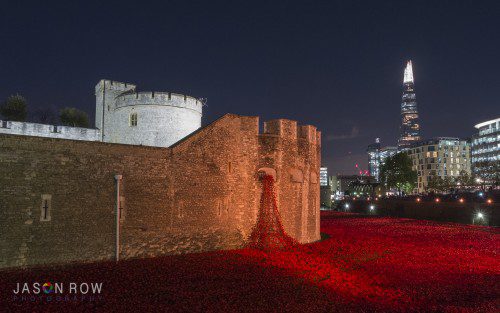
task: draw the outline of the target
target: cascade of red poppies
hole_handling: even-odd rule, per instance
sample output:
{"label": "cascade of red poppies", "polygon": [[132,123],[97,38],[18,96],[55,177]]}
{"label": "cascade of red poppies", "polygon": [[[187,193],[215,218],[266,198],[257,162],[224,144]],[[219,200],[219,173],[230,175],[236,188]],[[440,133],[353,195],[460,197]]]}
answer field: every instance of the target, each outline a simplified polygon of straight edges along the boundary
{"label": "cascade of red poppies", "polygon": [[253,229],[248,246],[252,248],[264,250],[269,250],[284,249],[292,247],[298,244],[296,240],[286,234],[283,227],[280,214],[278,210],[274,188],[274,178],[270,175],[266,175],[261,178],[262,186],[262,190],[259,213],[257,222]]}

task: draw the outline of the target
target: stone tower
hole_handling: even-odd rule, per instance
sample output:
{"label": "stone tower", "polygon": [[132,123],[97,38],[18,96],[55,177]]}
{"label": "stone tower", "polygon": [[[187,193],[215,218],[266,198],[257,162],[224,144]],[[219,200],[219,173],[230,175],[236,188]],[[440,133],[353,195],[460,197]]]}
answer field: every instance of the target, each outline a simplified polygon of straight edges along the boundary
{"label": "stone tower", "polygon": [[96,86],[95,90],[96,98],[96,117],[95,121],[96,127],[101,130],[102,141],[116,143],[162,147],[168,147],[201,127],[202,103],[199,99],[184,95],[166,92],[137,92],[136,85],[106,80],[101,80]]}

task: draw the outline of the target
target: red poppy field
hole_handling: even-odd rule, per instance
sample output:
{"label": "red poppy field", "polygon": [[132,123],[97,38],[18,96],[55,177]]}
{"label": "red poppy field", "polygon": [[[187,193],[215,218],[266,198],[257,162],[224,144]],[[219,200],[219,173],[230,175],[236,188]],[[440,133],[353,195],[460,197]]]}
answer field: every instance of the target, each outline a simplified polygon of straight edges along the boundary
{"label": "red poppy field", "polygon": [[[500,307],[500,263],[499,258],[500,238],[498,229],[486,227],[439,223],[404,219],[367,217],[338,213],[323,213],[321,227],[324,239],[316,243],[291,248],[284,251],[267,252],[248,249],[125,261],[118,263],[104,263],[0,272],[0,281],[3,287],[0,307],[4,312],[23,311],[109,311],[178,312],[372,312],[408,311],[425,312],[498,312]],[[104,282],[99,299],[59,299],[13,300],[13,292],[16,282],[47,282]]]}

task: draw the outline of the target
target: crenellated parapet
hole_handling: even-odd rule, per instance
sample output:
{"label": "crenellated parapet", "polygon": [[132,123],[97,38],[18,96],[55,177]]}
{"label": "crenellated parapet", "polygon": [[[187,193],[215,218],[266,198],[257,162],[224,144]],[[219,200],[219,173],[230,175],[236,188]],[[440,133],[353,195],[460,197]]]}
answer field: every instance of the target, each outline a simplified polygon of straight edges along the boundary
{"label": "crenellated parapet", "polygon": [[[248,215],[233,214],[231,209],[242,208],[247,212],[257,212],[260,195],[259,179],[264,174],[273,176],[275,180],[276,201],[282,216],[282,221],[286,232],[301,242],[306,243],[320,239],[319,224],[319,213],[320,195],[319,172],[321,161],[320,132],[312,125],[298,125],[297,121],[286,119],[276,119],[263,122],[263,129],[259,133],[259,118],[232,114],[227,114],[170,147],[171,155],[177,162],[193,163],[193,158],[198,158],[205,165],[202,169],[203,174],[196,177],[209,177],[209,173],[215,173],[218,178],[218,191],[227,191],[212,201],[216,206],[216,219],[224,220],[225,226],[234,222],[248,234],[255,221],[247,219]],[[197,203],[187,194],[183,204],[192,207]],[[196,184],[183,173],[175,179],[184,179],[196,189]],[[232,196],[230,190],[236,190],[238,194],[237,198]],[[204,195],[203,199],[210,199],[210,195]],[[208,187],[197,193],[207,192]],[[252,182],[243,186],[244,182]],[[192,201],[191,205],[186,203]]]}
{"label": "crenellated parapet", "polygon": [[264,122],[263,133],[260,135],[267,136],[273,136],[278,137],[289,140],[304,140],[312,144],[321,144],[321,132],[317,131],[316,127],[309,125],[298,125],[297,121],[286,119],[276,119]]}
{"label": "crenellated parapet", "polygon": [[108,80],[101,80],[96,86],[96,111],[95,122],[96,128],[101,130],[101,141],[108,142],[161,147],[167,147],[187,136],[201,127],[201,120],[203,103],[197,98],[181,94],[166,92],[138,92],[136,85]]}
{"label": "crenellated parapet", "polygon": [[299,138],[303,139],[309,142],[316,144],[317,136],[317,131],[316,127],[309,125],[301,125],[299,128]]}
{"label": "crenellated parapet", "polygon": [[[284,119],[266,121],[260,134],[258,117],[227,114],[198,130],[199,113],[179,107],[164,105],[134,105],[108,110],[108,100],[113,102],[106,88],[101,96],[106,136],[104,142],[99,142],[100,130],[0,121],[0,187],[0,197],[5,218],[0,220],[0,227],[5,244],[0,251],[0,268],[55,263],[104,261],[116,257],[116,215],[109,212],[119,203],[120,213],[120,259],[161,256],[171,254],[240,248],[246,246],[258,219],[262,192],[261,173],[275,177],[274,192],[284,231],[303,244],[320,240],[320,193],[319,170],[321,162],[320,133],[315,127]],[[28,232],[43,231],[46,236],[18,236],[22,227]],[[153,93],[138,93],[137,99],[153,99]],[[126,97],[136,97],[135,90]],[[120,184],[116,183],[117,174],[121,177]],[[28,136],[16,136],[16,131]],[[120,197],[116,202],[117,190]]]}
{"label": "crenellated parapet", "polygon": [[[298,240],[304,243],[319,240],[319,194],[320,190],[318,177],[321,160],[321,132],[311,125],[298,125],[297,121],[285,119],[276,119],[264,122],[263,132],[259,136],[259,171],[273,172],[276,179],[276,199],[279,208],[287,212],[282,217],[285,230]],[[295,210],[286,210],[293,207]]]}
{"label": "crenellated parapet", "polygon": [[292,140],[297,140],[297,121],[290,120],[286,119],[275,119],[265,122],[264,123],[264,128],[263,132],[266,134],[276,135],[280,137]]}
{"label": "crenellated parapet", "polygon": [[96,95],[104,90],[108,90],[115,91],[123,92],[132,90],[136,90],[136,86],[135,84],[127,83],[104,79],[103,79],[99,81],[95,87],[95,91]]}
{"label": "crenellated parapet", "polygon": [[127,106],[150,105],[172,106],[192,110],[202,114],[202,103],[199,99],[189,96],[175,93],[165,92],[134,92],[130,93],[124,93],[116,97],[115,108],[119,108]]}

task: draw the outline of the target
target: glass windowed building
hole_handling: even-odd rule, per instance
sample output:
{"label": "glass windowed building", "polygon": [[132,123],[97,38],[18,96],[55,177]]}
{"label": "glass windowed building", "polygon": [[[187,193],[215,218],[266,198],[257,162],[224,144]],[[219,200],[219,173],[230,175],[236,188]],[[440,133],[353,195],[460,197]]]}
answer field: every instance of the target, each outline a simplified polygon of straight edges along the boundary
{"label": "glass windowed building", "polygon": [[498,182],[500,173],[500,118],[487,121],[475,125],[477,132],[472,138],[471,142],[472,144],[472,170],[475,175],[486,183],[493,183]]}
{"label": "glass windowed building", "polygon": [[320,167],[320,173],[319,171],[320,179],[320,186],[328,186],[328,171],[327,167]]}
{"label": "glass windowed building", "polygon": [[368,146],[367,152],[368,154],[368,168],[371,176],[373,176],[378,183],[380,175],[380,166],[385,163],[385,161],[388,157],[392,156],[398,152],[397,147],[393,147],[389,146],[385,147],[381,147],[379,138],[376,138],[375,143]]}
{"label": "glass windowed building", "polygon": [[429,182],[435,177],[457,179],[462,173],[471,174],[470,159],[470,144],[465,140],[460,140],[459,138],[439,137],[416,143],[406,150],[412,160],[413,166],[413,170],[417,171],[418,177],[418,185],[415,191],[419,193],[426,192]]}
{"label": "glass windowed building", "polygon": [[420,130],[419,119],[414,83],[412,64],[411,60],[409,60],[404,71],[403,90],[401,109],[401,116],[400,137],[398,141],[398,147],[403,150],[412,144],[420,140]]}

